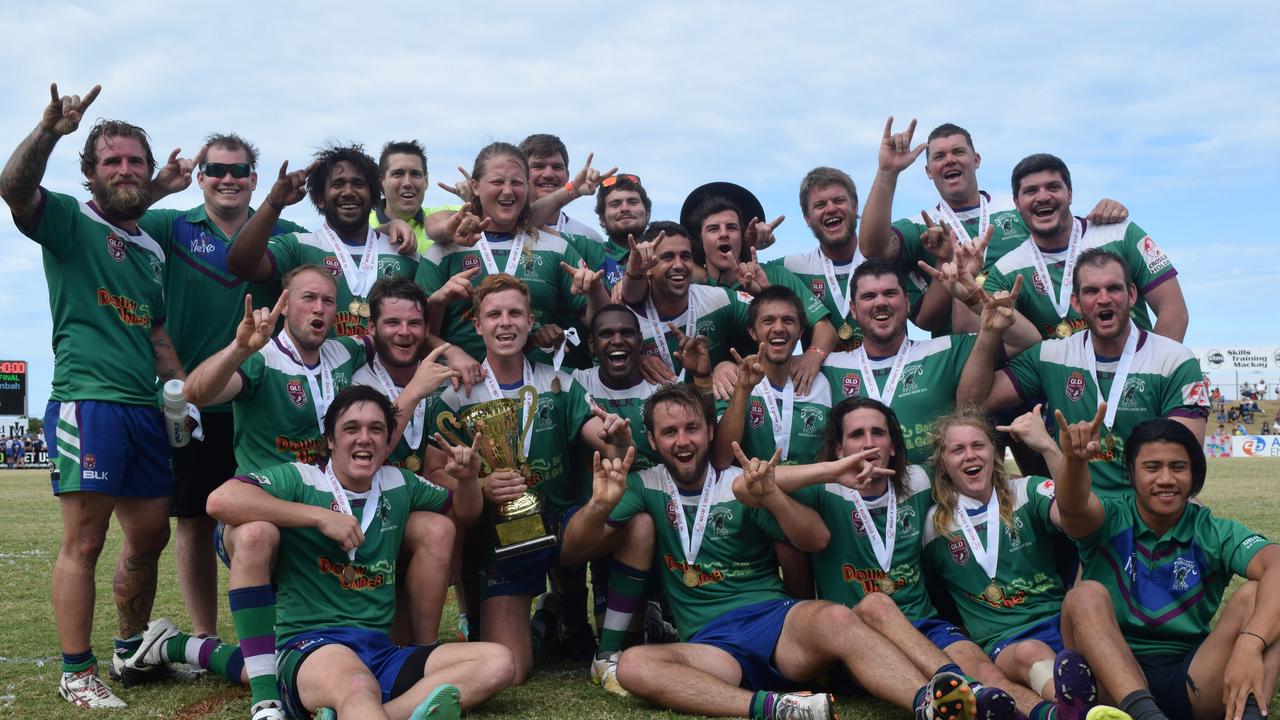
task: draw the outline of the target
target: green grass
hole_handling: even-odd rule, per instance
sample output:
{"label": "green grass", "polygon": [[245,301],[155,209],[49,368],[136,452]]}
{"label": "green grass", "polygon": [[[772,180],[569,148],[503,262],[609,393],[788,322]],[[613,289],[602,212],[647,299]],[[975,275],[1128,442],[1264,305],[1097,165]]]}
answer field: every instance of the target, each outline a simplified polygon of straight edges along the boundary
{"label": "green grass", "polygon": [[[29,718],[88,718],[88,713],[70,706],[56,695],[59,665],[50,598],[49,579],[58,547],[60,521],[45,471],[1,471],[0,476],[0,646],[0,717]],[[589,685],[586,669],[562,662],[539,667],[527,685],[505,691],[471,716],[490,718],[671,718],[680,716],[651,709],[639,701],[612,697]],[[1280,518],[1276,517],[1273,484],[1280,473],[1280,459],[1210,459],[1210,478],[1202,497],[1218,514],[1236,519],[1272,538],[1280,538]],[[200,718],[245,720],[248,716],[248,693],[207,676],[192,683],[148,686],[121,691],[130,708],[108,714],[112,719],[157,718]],[[110,596],[111,568],[121,538],[114,528],[98,570],[98,600],[92,641],[101,658],[109,653],[116,619]],[[182,620],[184,612],[173,569],[172,549],[165,553],[154,615]],[[870,699],[840,700],[839,716],[856,720],[906,716]],[[225,598],[221,603],[220,629],[226,637],[234,636]],[[453,628],[457,617],[450,602],[443,628]]]}

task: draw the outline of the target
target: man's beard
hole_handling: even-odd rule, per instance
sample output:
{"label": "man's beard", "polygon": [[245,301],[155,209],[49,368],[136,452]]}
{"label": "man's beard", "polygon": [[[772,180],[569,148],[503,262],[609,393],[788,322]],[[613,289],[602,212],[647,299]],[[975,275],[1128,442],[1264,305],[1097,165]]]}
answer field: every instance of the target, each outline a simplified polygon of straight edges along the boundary
{"label": "man's beard", "polygon": [[368,226],[369,211],[367,210],[350,223],[345,222],[338,217],[336,209],[326,207],[323,213],[326,223],[341,237],[362,235]]}
{"label": "man's beard", "polygon": [[409,362],[401,364],[392,357],[393,350],[390,342],[381,340],[375,335],[373,338],[376,356],[383,365],[387,367],[415,367],[425,355],[425,343],[421,344],[413,353]]}
{"label": "man's beard", "polygon": [[637,243],[642,241],[642,234],[647,226],[643,219],[637,219],[635,227],[625,227],[621,226],[605,227],[605,234],[614,243],[624,248],[629,247],[628,236],[634,236]]}
{"label": "man's beard", "polygon": [[95,203],[101,211],[111,219],[122,221],[134,221],[141,217],[149,206],[151,184],[149,180],[141,180],[135,185],[111,186],[107,180],[95,178],[91,182],[91,192]]}
{"label": "man's beard", "polygon": [[705,479],[709,462],[709,448],[703,448],[700,454],[695,455],[694,469],[688,477],[681,476],[669,465],[666,466],[668,472],[679,486],[691,486],[696,484],[701,480]]}

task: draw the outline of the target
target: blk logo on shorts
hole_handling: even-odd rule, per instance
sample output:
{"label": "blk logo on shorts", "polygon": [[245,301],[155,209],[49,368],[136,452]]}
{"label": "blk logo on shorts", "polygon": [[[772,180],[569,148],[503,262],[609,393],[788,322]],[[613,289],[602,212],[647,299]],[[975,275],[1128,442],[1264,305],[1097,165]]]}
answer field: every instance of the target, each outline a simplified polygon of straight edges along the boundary
{"label": "blk logo on shorts", "polygon": [[124,239],[114,232],[110,232],[106,237],[107,250],[110,257],[116,262],[123,262],[125,258],[126,247]]}
{"label": "blk logo on shorts", "polygon": [[301,380],[295,379],[288,380],[286,389],[293,403],[299,408],[305,407],[307,401]]}
{"label": "blk logo on shorts", "polygon": [[1083,394],[1085,385],[1084,377],[1082,373],[1075,371],[1070,374],[1066,381],[1065,391],[1068,399],[1074,402],[1080,400]]}

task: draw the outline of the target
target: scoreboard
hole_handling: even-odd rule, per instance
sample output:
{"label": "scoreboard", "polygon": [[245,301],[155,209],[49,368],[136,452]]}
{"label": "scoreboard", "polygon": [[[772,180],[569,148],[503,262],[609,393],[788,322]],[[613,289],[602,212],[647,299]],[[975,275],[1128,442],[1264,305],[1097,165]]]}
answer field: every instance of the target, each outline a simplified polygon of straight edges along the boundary
{"label": "scoreboard", "polygon": [[28,362],[21,360],[0,360],[0,416],[27,416],[27,380]]}

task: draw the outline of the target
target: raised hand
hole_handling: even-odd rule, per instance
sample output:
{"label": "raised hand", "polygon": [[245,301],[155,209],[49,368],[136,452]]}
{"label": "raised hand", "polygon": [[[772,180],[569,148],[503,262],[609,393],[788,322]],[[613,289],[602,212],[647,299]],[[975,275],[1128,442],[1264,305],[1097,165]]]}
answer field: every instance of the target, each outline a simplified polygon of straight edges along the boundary
{"label": "raised hand", "polygon": [[637,243],[633,235],[628,234],[628,241],[630,249],[627,260],[627,273],[634,275],[646,275],[657,265],[657,257],[656,250],[659,243],[665,239],[665,232],[661,232],[651,241]]}
{"label": "raised hand", "polygon": [[761,359],[765,352],[765,343],[761,342],[756,353],[743,358],[734,347],[730,349],[731,354],[737,365],[737,388],[749,392],[758,385],[765,376],[763,364]]}
{"label": "raised hand", "polygon": [[1106,402],[1100,402],[1093,420],[1068,424],[1061,410],[1055,410],[1055,416],[1059,429],[1059,446],[1065,458],[1086,462],[1096,455],[1100,448],[1100,431],[1106,411]]}
{"label": "raised hand", "polygon": [[437,444],[445,453],[448,459],[445,468],[445,472],[452,477],[460,481],[474,480],[478,478],[481,467],[481,456],[477,449],[482,435],[478,431],[470,445],[455,445],[449,442],[439,433],[434,434],[434,438]]}
{"label": "raised hand", "polygon": [[405,220],[394,218],[385,225],[374,229],[388,236],[390,245],[400,256],[411,256],[417,251],[417,237],[412,227]]}
{"label": "raised hand", "polygon": [[458,372],[458,376],[453,378],[451,382],[455,390],[460,387],[465,387],[465,396],[470,397],[472,387],[482,382],[483,376],[483,366],[462,349],[456,346],[451,345],[445,349],[443,356],[449,368]]}
{"label": "raised hand", "polygon": [[277,209],[297,203],[307,196],[306,182],[308,178],[319,166],[319,161],[314,161],[304,169],[299,171],[289,172],[287,159],[281,166],[278,177],[269,192],[266,199],[268,204]]}
{"label": "raised hand", "polygon": [[834,475],[835,482],[854,490],[860,491],[866,489],[871,483],[880,478],[892,478],[896,472],[891,468],[876,466],[874,462],[879,456],[879,450],[875,448],[869,448],[861,451],[844,456],[836,462],[842,470]]}
{"label": "raised hand", "polygon": [[464,205],[462,209],[455,213],[450,218],[446,224],[446,233],[450,235],[456,245],[470,247],[478,243],[484,233],[489,227],[491,223],[490,218],[486,217],[482,220],[472,213],[468,205]]}
{"label": "raised hand", "polygon": [[[946,262],[936,269],[924,261],[917,261],[918,267],[935,281],[940,282],[952,297],[968,304],[981,290],[973,276],[963,271],[962,267],[956,262]],[[985,297],[981,295],[977,297]]]}
{"label": "raised hand", "polygon": [[601,441],[618,448],[623,448],[633,445],[630,420],[613,413],[607,412],[592,402],[592,415],[600,419],[602,424],[598,436]]}
{"label": "raised hand", "polygon": [[676,334],[678,345],[677,349],[673,355],[676,360],[693,375],[704,377],[711,373],[711,365],[707,337],[700,335],[696,335],[691,338],[687,336],[674,323],[668,322],[668,328]]}
{"label": "raised hand", "polygon": [[1054,441],[1047,431],[1042,413],[1042,404],[1037,404],[1032,410],[1017,417],[1006,425],[997,425],[995,429],[999,432],[1007,433],[1030,448],[1034,451],[1042,454],[1053,447]]}
{"label": "raised hand", "polygon": [[413,376],[403,392],[409,394],[411,398],[421,399],[427,397],[446,381],[461,376],[458,371],[438,362],[441,354],[452,345],[448,343],[443,343],[430,352],[420,363]]}
{"label": "raised hand", "polygon": [[464,180],[459,181],[452,185],[442,182],[437,183],[438,187],[458,197],[462,202],[464,206],[470,204],[474,196],[471,185],[471,176],[464,167],[458,166],[457,169],[461,174]]}
{"label": "raised hand", "polygon": [[916,126],[916,119],[912,119],[906,131],[902,133],[892,133],[893,118],[891,115],[886,122],[878,154],[878,166],[880,171],[897,174],[909,167],[926,147],[927,143],[922,143],[912,149],[911,142]]}
{"label": "raised hand", "polygon": [[922,209],[921,214],[925,222],[926,228],[921,237],[921,242],[924,248],[936,257],[939,262],[951,261],[955,253],[956,241],[952,228],[949,223],[936,224],[927,212]]}
{"label": "raised hand", "polygon": [[472,296],[474,289],[472,282],[479,273],[481,268],[477,266],[452,276],[440,288],[433,292],[430,299],[446,304],[459,301],[468,301]]}
{"label": "raised hand", "polygon": [[611,509],[617,506],[626,490],[627,475],[636,455],[636,449],[632,445],[622,458],[603,458],[598,450],[593,454],[592,501]]}
{"label": "raised hand", "polygon": [[603,180],[617,173],[618,168],[614,167],[603,174],[591,167],[593,159],[593,153],[589,153],[584,166],[575,176],[572,181],[574,192],[577,196],[584,196],[593,195]]}
{"label": "raised hand", "polygon": [[180,192],[191,185],[193,171],[203,163],[207,153],[207,146],[201,146],[194,159],[179,157],[181,149],[176,147],[171,153],[166,163],[162,166],[152,182],[153,188],[165,194]]}
{"label": "raised hand", "polygon": [[237,327],[235,338],[235,344],[248,354],[252,354],[264,347],[273,335],[275,327],[289,296],[289,289],[285,289],[271,310],[264,308],[254,310],[251,295],[247,293],[244,299],[244,317]]}
{"label": "raised hand", "polygon": [[1023,279],[1023,275],[1016,275],[1012,292],[1000,291],[996,292],[983,306],[980,319],[982,331],[995,333],[998,338],[1013,325],[1016,319],[1016,302],[1021,290]]}
{"label": "raised hand", "polygon": [[40,123],[40,128],[57,136],[69,135],[77,130],[85,112],[94,101],[101,91],[101,85],[95,85],[83,98],[78,95],[60,96],[55,82],[50,85],[51,100],[44,110]]}
{"label": "raised hand", "polygon": [[733,362],[725,360],[717,364],[713,370],[712,377],[713,397],[717,400],[729,400],[737,383],[738,373],[737,365]]}
{"label": "raised hand", "polygon": [[560,264],[561,269],[571,277],[571,293],[575,295],[590,295],[593,286],[602,282],[604,269],[593,271],[589,268],[584,260],[579,260],[579,266],[575,268],[562,260]]}
{"label": "raised hand", "polygon": [[532,344],[536,347],[553,351],[558,348],[565,340],[565,334],[563,329],[557,324],[546,324],[539,327],[532,337]]}
{"label": "raised hand", "polygon": [[[758,218],[752,218],[749,223],[744,234],[745,244],[754,249],[766,249],[775,243],[774,231],[785,219],[785,215],[781,215],[771,222],[765,223]],[[753,253],[753,261],[755,260]]]}
{"label": "raised hand", "polygon": [[738,442],[734,441],[731,446],[742,470],[748,492],[755,501],[762,503],[766,497],[772,494],[776,489],[775,476],[775,470],[781,458],[781,448],[775,449],[772,458],[768,461],[755,458],[747,458]]}
{"label": "raised hand", "polygon": [[738,264],[738,279],[745,292],[752,295],[758,294],[772,285],[759,263],[756,249],[753,245],[750,249],[750,260]]}
{"label": "raised hand", "polygon": [[1090,223],[1099,225],[1123,222],[1128,218],[1128,210],[1124,205],[1115,200],[1104,198],[1090,211],[1086,218]]}
{"label": "raised hand", "polygon": [[959,267],[966,273],[976,278],[981,275],[985,265],[985,254],[994,232],[994,225],[988,225],[983,235],[957,247],[955,253],[955,259]]}
{"label": "raised hand", "polygon": [[643,379],[655,385],[660,385],[673,382],[677,379],[674,371],[659,357],[647,354],[641,354],[639,358],[638,369]]}

